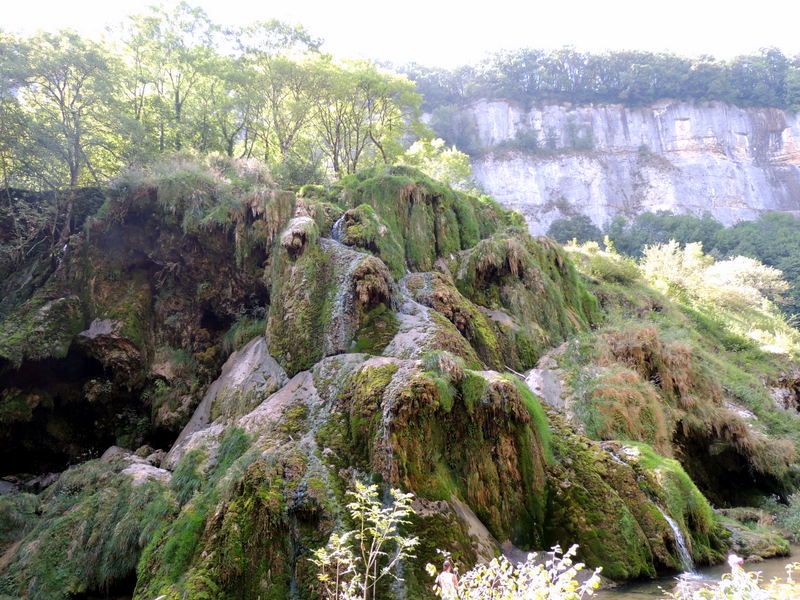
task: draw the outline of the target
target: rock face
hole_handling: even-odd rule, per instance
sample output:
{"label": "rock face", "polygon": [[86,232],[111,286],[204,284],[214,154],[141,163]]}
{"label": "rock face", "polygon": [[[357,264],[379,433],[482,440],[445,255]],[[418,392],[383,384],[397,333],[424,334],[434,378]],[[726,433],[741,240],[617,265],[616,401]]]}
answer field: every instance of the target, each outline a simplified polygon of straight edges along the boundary
{"label": "rock face", "polygon": [[[465,568],[499,553],[580,544],[579,559],[617,579],[651,576],[681,567],[678,539],[684,538],[696,563],[720,561],[728,535],[692,476],[720,497],[760,469],[765,475],[749,485],[757,492],[788,475],[797,458],[793,444],[773,439],[725,409],[726,388],[711,378],[710,350],[696,352],[671,338],[699,339],[699,329],[662,337],[655,324],[619,327],[602,315],[614,298],[578,271],[564,249],[550,239],[527,236],[520,219],[489,200],[455,192],[406,167],[380,167],[346,177],[338,188],[318,197],[269,195],[260,220],[247,211],[235,221],[180,235],[174,223],[186,220],[182,201],[166,205],[166,187],[148,191],[147,219],[132,210],[141,188],[110,201],[108,210],[122,212],[110,231],[97,227],[71,242],[84,251],[70,253],[31,305],[21,304],[5,326],[13,332],[45,327],[73,333],[43,361],[41,347],[0,342],[0,371],[12,385],[0,393],[0,424],[10,423],[7,455],[26,440],[85,408],[103,404],[114,417],[114,398],[158,421],[163,408],[181,404],[186,379],[203,398],[177,438],[150,436],[145,446],[119,435],[90,441],[115,441],[102,457],[69,467],[35,497],[11,478],[0,492],[0,582],[0,595],[43,600],[116,595],[142,600],[317,598],[316,568],[309,558],[335,532],[346,528],[347,490],[358,480],[413,492],[416,512],[407,529],[420,537],[415,560],[403,564],[404,584],[375,594],[389,600],[434,598],[423,565],[445,548]],[[65,330],[36,315],[52,294],[61,299],[88,277],[66,277],[88,255],[95,295],[83,300],[90,312]],[[113,283],[145,270],[131,243],[101,253],[114,238],[133,241],[149,230],[146,223],[160,224],[162,240],[147,260],[165,261],[176,246],[191,244],[180,265],[146,270],[129,292]],[[48,392],[53,406],[64,399],[61,421],[32,418]],[[218,355],[210,385],[184,367]],[[163,346],[180,331],[194,358],[179,360]],[[714,449],[718,478],[711,480],[692,458]],[[758,406],[772,406],[766,380],[753,375]],[[104,310],[124,293],[137,310]],[[800,417],[783,410],[781,418],[800,427]],[[131,356],[143,356],[140,368],[127,368]],[[246,310],[252,294],[262,311]],[[747,346],[748,368],[758,364]],[[525,371],[536,392],[518,376]],[[665,299],[658,314],[669,316]]]}
{"label": "rock face", "polygon": [[765,211],[800,211],[800,117],[777,109],[739,108],[719,102],[692,104],[666,100],[640,109],[616,105],[524,107],[507,101],[479,101],[465,108],[464,114],[483,153],[472,160],[475,176],[484,189],[505,207],[517,210],[525,216],[532,234],[544,234],[554,219],[585,213],[600,227],[619,214],[629,216],[648,211],[664,210],[699,215],[706,211],[726,225],[756,218]]}

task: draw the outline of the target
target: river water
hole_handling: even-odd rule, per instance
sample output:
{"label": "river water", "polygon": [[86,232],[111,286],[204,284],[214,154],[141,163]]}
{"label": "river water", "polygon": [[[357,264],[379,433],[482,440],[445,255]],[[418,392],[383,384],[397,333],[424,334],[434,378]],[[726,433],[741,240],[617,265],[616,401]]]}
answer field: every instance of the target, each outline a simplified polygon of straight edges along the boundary
{"label": "river water", "polygon": [[[664,590],[672,591],[676,583],[676,577],[666,577],[653,580],[629,583],[613,589],[600,591],[591,597],[600,600],[653,600],[665,598]],[[783,579],[786,577],[785,564],[800,560],[800,546],[792,546],[792,556],[766,560],[760,563],[748,563],[743,566],[746,571],[760,571],[763,580],[768,581],[776,577]],[[696,570],[701,580],[712,581],[717,581],[730,570],[727,563],[710,567],[703,567]]]}

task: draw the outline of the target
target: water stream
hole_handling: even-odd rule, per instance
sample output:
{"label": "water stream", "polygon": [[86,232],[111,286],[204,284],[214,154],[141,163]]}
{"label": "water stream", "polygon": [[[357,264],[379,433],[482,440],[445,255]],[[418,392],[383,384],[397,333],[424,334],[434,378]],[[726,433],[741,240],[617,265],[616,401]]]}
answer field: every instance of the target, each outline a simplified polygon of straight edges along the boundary
{"label": "water stream", "polygon": [[[592,598],[599,600],[660,600],[666,597],[666,593],[671,592],[681,577],[665,577],[651,580],[629,583],[614,589],[598,591]],[[743,568],[749,572],[760,572],[762,580],[767,581],[777,577],[782,579],[786,577],[785,565],[800,559],[800,546],[792,546],[790,556],[771,559],[758,563],[746,563]],[[724,574],[729,573],[730,569],[726,563],[714,566],[698,568],[692,578],[699,581],[719,581]]]}
{"label": "water stream", "polygon": [[673,520],[658,504],[654,503],[656,507],[673,531],[680,560],[683,571],[687,573],[694,573],[695,568],[693,560],[687,546],[686,541],[681,530],[676,521]]}

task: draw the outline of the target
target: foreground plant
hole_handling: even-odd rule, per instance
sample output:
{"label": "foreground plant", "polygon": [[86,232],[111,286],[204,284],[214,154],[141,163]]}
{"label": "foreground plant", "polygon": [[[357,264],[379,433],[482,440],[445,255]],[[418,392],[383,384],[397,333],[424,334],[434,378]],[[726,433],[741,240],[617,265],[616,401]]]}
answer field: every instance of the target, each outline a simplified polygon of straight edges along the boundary
{"label": "foreground plant", "polygon": [[311,560],[319,569],[318,579],[322,585],[320,591],[322,599],[341,600],[374,600],[377,596],[378,584],[385,578],[402,579],[394,573],[399,561],[414,557],[413,550],[418,543],[418,538],[402,536],[399,532],[399,527],[410,522],[406,518],[414,513],[411,504],[414,495],[391,489],[392,503],[385,507],[379,499],[378,485],[365,486],[357,481],[355,491],[346,492],[353,500],[347,508],[355,525],[354,529],[341,534],[332,534],[326,546],[314,552],[314,556]]}
{"label": "foreground plant", "polygon": [[[526,562],[513,565],[503,556],[494,559],[487,564],[479,564],[462,576],[459,581],[457,595],[460,600],[579,600],[592,595],[600,585],[599,568],[582,584],[577,580],[577,575],[586,565],[573,562],[578,546],[574,545],[562,554],[561,546],[554,546],[549,554],[551,558],[543,563],[536,563],[536,553],[529,554]],[[432,577],[436,577],[436,568],[429,563],[425,568]],[[436,588],[435,592],[440,597],[449,599],[446,591]]]}
{"label": "foreground plant", "polygon": [[763,582],[759,571],[747,572],[742,568],[743,559],[733,554],[728,557],[728,562],[731,567],[731,572],[723,576],[722,580],[713,585],[697,588],[686,582],[682,582],[674,592],[667,596],[667,600],[795,600],[800,597],[800,583],[794,581],[792,575],[800,570],[800,563],[786,564],[787,580],[774,579],[767,583]]}

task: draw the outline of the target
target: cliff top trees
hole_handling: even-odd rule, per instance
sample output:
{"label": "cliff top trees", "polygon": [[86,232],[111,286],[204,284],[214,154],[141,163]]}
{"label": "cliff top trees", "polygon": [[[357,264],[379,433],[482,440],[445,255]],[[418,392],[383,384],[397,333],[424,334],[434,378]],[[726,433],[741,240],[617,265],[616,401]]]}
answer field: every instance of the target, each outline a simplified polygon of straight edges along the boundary
{"label": "cliff top trees", "polygon": [[642,51],[623,51],[595,54],[564,47],[554,50],[522,49],[498,53],[473,68],[464,67],[448,70],[411,65],[405,70],[417,82],[426,99],[426,110],[450,104],[467,102],[480,98],[501,98],[521,102],[621,103],[635,106],[666,98],[701,101],[718,100],[745,106],[766,106],[796,110],[800,107],[800,57],[788,58],[775,48],[762,49],[756,54],[740,56],[728,61],[718,61],[709,56],[687,58],[671,54]]}

